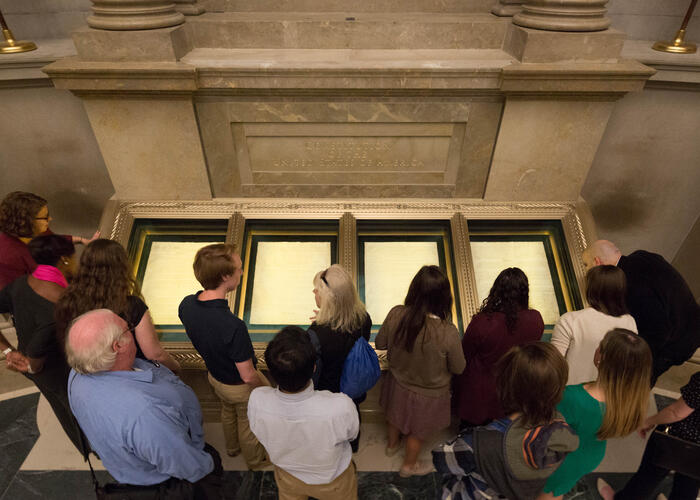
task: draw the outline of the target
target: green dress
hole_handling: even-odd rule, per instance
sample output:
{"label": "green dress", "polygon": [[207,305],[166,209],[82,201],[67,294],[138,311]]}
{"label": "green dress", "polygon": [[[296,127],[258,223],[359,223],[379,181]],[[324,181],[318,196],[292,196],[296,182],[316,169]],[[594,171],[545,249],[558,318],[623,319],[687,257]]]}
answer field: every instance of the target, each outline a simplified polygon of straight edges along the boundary
{"label": "green dress", "polygon": [[555,496],[563,495],[571,490],[580,478],[594,470],[604,458],[606,447],[606,441],[599,440],[596,435],[602,423],[606,405],[596,400],[583,388],[583,384],[566,386],[562,399],[557,408],[563,415],[569,425],[575,430],[579,437],[579,447],[573,452],[568,454],[561,465],[548,479],[544,489],[545,492],[550,492]]}

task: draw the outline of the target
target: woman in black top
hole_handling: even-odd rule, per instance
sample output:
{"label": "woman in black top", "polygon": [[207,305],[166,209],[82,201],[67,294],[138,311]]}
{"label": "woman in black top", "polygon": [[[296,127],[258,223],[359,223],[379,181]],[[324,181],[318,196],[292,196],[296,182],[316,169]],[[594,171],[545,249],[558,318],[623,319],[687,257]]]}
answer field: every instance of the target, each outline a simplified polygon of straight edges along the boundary
{"label": "woman in black top", "polygon": [[6,355],[8,368],[22,373],[34,383],[48,401],[66,433],[78,450],[84,453],[82,435],[70,409],[67,394],[67,383],[70,370],[55,334],[54,305],[64,291],[66,280],[72,273],[75,267],[73,243],[64,237],[56,235],[38,236],[29,242],[28,249],[38,266],[32,274],[19,277],[0,291],[0,313],[12,313],[19,343],[16,351],[0,333],[0,348]]}
{"label": "woman in black top", "polygon": [[[313,281],[316,304],[319,308],[312,324],[309,329],[314,331],[318,337],[321,350],[321,372],[315,390],[328,390],[335,393],[340,392],[340,381],[345,360],[360,335],[369,341],[372,323],[364,305],[361,301],[351,277],[341,265],[334,264],[327,269],[316,274]],[[359,433],[357,438],[351,442],[353,452],[357,451],[359,444]],[[359,404],[366,399],[364,395],[354,401],[359,414]]]}
{"label": "woman in black top", "polygon": [[[681,388],[681,397],[676,401],[656,414],[646,419],[639,431],[643,438],[657,425],[671,424],[668,430],[669,434],[696,445],[700,445],[700,385],[700,370],[692,375],[689,382]],[[669,450],[663,450],[664,442],[653,433],[647,444],[639,469],[622,490],[615,494],[611,487],[602,479],[598,479],[598,489],[604,500],[637,500],[649,498],[670,471],[656,463],[657,454]],[[700,468],[696,468],[697,473],[694,478],[675,471],[673,478],[673,484],[669,500],[695,500],[700,490]],[[700,462],[700,455],[692,462],[697,466]]]}
{"label": "woman in black top", "polygon": [[89,244],[81,255],[79,268],[77,274],[56,306],[57,331],[60,339],[64,338],[68,326],[73,319],[91,310],[105,308],[111,310],[124,319],[133,330],[137,346],[137,357],[159,362],[173,371],[178,371],[180,366],[160,344],[155,328],[147,307],[141,297],[140,289],[131,274],[127,254],[123,247],[115,241],[104,239],[97,239]]}

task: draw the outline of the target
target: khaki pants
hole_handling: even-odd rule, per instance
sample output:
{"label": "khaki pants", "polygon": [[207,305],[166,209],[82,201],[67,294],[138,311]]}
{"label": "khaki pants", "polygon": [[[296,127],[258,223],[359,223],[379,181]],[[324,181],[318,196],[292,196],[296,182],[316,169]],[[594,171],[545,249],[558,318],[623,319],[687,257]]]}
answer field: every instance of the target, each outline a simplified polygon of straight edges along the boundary
{"label": "khaki pants", "polygon": [[352,460],[350,464],[343,473],[330,483],[318,485],[312,485],[305,483],[277,466],[274,469],[274,476],[277,484],[279,496],[279,500],[307,500],[309,496],[313,497],[319,500],[357,500],[358,496],[358,491],[356,467]]}
{"label": "khaki pants", "polygon": [[[234,385],[223,384],[208,374],[208,380],[222,404],[221,419],[226,443],[227,453],[234,454],[240,451],[248,467],[253,470],[270,465],[265,449],[255,436],[250,429],[247,413],[248,400],[252,389],[248,384]],[[265,376],[258,369],[257,373],[264,385],[270,385]]]}

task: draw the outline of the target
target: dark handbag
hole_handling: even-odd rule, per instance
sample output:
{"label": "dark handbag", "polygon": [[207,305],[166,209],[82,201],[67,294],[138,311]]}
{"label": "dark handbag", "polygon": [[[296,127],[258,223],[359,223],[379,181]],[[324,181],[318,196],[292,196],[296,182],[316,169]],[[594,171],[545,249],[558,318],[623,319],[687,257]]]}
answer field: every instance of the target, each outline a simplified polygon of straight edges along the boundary
{"label": "dark handbag", "polygon": [[664,430],[655,430],[647,445],[647,452],[653,464],[686,476],[700,480],[700,444],[695,443],[681,439],[668,433],[668,427]]}

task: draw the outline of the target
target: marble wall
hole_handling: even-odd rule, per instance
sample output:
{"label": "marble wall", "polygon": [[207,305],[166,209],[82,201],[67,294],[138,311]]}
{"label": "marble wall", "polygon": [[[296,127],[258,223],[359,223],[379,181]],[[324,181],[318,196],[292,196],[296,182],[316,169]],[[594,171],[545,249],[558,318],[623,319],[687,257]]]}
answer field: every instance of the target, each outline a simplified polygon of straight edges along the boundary
{"label": "marble wall", "polygon": [[[620,30],[627,33],[629,39],[650,40],[672,40],[680,26],[691,0],[611,0],[607,5],[608,15],[612,22],[612,28]],[[696,8],[688,27],[686,38],[687,40],[696,42],[700,41],[700,9]]]}
{"label": "marble wall", "polygon": [[616,104],[581,194],[587,201],[595,218],[599,237],[614,240],[624,253],[641,248],[662,254],[667,260],[672,261],[700,214],[700,142],[697,137],[700,126],[700,99],[697,92],[648,89],[642,92],[628,94]]}
{"label": "marble wall", "polygon": [[91,13],[92,2],[88,0],[0,0],[0,7],[10,28],[18,39],[67,38],[71,31],[85,25],[85,20]]}
{"label": "marble wall", "polygon": [[56,232],[90,236],[96,228],[105,204],[114,191],[94,135],[81,101],[69,92],[57,90],[51,87],[0,89],[0,98],[2,118],[0,122],[0,199],[13,190],[25,190],[34,192],[49,200],[51,214],[54,220],[50,226]]}

